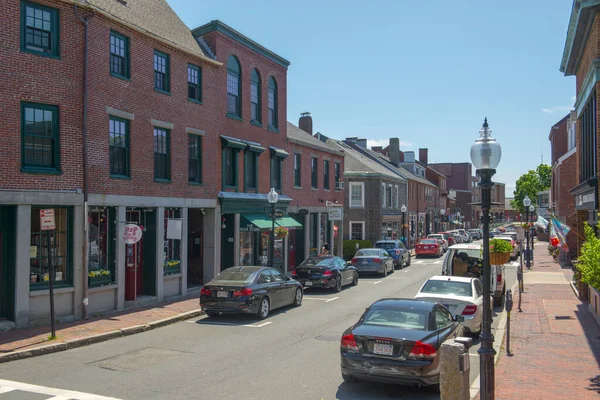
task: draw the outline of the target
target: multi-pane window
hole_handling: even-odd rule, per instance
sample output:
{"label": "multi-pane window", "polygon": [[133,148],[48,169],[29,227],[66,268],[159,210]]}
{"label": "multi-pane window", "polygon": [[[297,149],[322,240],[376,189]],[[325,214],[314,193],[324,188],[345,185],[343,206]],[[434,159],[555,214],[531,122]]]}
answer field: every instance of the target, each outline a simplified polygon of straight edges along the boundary
{"label": "multi-pane window", "polygon": [[202,81],[202,76],[200,67],[192,65],[188,65],[188,99],[199,102],[203,101],[202,100],[202,93],[201,89]]}
{"label": "multi-pane window", "polygon": [[392,208],[393,206],[393,201],[392,196],[393,198],[392,188],[392,184],[388,185],[387,196],[387,202],[388,208]]}
{"label": "multi-pane window", "polygon": [[595,175],[597,170],[596,165],[596,134],[597,130],[596,109],[596,93],[595,91],[590,95],[590,99],[584,108],[580,118],[581,146],[580,169],[580,182],[584,182]]}
{"label": "multi-pane window", "polygon": [[115,272],[116,268],[115,249],[117,243],[115,239],[115,209],[110,207],[95,207],[90,209],[88,214],[89,224],[89,240],[88,253],[89,271],[92,275],[89,280],[90,287],[105,285],[115,282],[116,276]]}
{"label": "multi-pane window", "polygon": [[312,156],[311,161],[311,187],[314,188],[318,188],[318,174],[317,176],[318,170],[318,159]]}
{"label": "multi-pane window", "polygon": [[188,135],[188,181],[194,183],[202,183],[202,136],[194,135]]}
{"label": "multi-pane window", "polygon": [[364,207],[364,183],[360,182],[350,182],[350,208],[359,208]]}
{"label": "multi-pane window", "polygon": [[323,169],[324,167],[323,173],[324,185],[324,189],[330,190],[330,167],[329,169],[330,164],[329,160],[324,160]]}
{"label": "multi-pane window", "polygon": [[299,187],[301,187],[301,154],[295,152],[294,157],[294,186]]}
{"label": "multi-pane window", "polygon": [[240,86],[241,72],[239,63],[235,56],[230,56],[227,65],[227,113],[237,116],[241,116],[241,102],[240,93],[241,89]]}
{"label": "multi-pane window", "polygon": [[277,128],[278,124],[277,105],[278,101],[277,94],[277,84],[274,78],[270,76],[268,84],[268,124],[272,127]]}
{"label": "multi-pane window", "polygon": [[237,183],[237,150],[231,147],[225,147],[223,151],[223,171],[224,185],[227,187],[236,187]]}
{"label": "multi-pane window", "polygon": [[22,102],[22,165],[25,169],[48,170],[59,170],[60,166],[60,149],[59,128],[58,107],[54,106]]}
{"label": "multi-pane window", "polygon": [[257,175],[258,171],[257,167],[258,157],[258,153],[251,151],[246,151],[245,155],[244,184],[247,189],[257,189]]}
{"label": "multi-pane window", "polygon": [[122,176],[129,176],[129,124],[127,120],[122,119],[111,116],[109,122],[109,135],[110,173],[111,175]]}
{"label": "multi-pane window", "polygon": [[156,51],[154,53],[154,85],[155,89],[166,92],[169,92],[170,87],[169,76],[169,55]]}
{"label": "multi-pane window", "polygon": [[110,32],[110,71],[112,75],[125,78],[129,78],[129,55],[128,38],[115,32]]}
{"label": "multi-pane window", "polygon": [[387,184],[383,183],[381,185],[381,206],[384,207],[386,206],[386,185]]}
{"label": "multi-pane window", "polygon": [[261,123],[261,97],[260,76],[257,70],[253,69],[251,73],[250,102],[251,100],[251,120],[259,124]]}
{"label": "multi-pane window", "polygon": [[154,127],[154,178],[157,180],[170,180],[170,173],[169,130]]}
{"label": "multi-pane window", "polygon": [[23,1],[21,4],[21,48],[26,51],[48,56],[59,56],[59,14],[57,9],[44,6],[34,3]]}
{"label": "multi-pane window", "polygon": [[338,182],[340,182],[341,178],[341,167],[339,162],[334,162],[334,174],[335,188],[339,190],[339,187]]}
{"label": "multi-pane window", "polygon": [[398,209],[399,207],[399,186],[397,185],[395,185],[395,199],[394,208]]}
{"label": "multi-pane window", "polygon": [[351,240],[364,240],[364,222],[351,222],[350,225],[351,236]]}
{"label": "multi-pane window", "polygon": [[282,157],[273,156],[271,159],[271,187],[281,191],[282,185],[281,179],[282,173]]}

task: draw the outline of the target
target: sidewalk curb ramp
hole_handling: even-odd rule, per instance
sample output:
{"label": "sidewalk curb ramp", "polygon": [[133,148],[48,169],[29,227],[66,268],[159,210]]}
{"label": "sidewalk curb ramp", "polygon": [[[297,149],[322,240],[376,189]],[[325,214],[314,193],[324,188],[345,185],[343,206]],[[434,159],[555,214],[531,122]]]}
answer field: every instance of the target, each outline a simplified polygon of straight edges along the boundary
{"label": "sidewalk curb ramp", "polygon": [[132,326],[94,335],[46,345],[31,349],[0,354],[0,363],[4,363],[17,360],[48,354],[67,350],[122,337],[140,333],[158,328],[188,319],[204,315],[200,309],[186,312],[170,317],[150,322],[146,324]]}

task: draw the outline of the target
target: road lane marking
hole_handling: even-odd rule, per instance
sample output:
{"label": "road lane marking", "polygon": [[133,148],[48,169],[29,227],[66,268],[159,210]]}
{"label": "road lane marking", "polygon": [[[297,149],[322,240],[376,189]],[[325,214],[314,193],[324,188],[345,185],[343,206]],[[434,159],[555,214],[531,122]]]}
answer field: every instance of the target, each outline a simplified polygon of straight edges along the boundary
{"label": "road lane marking", "polygon": [[189,320],[185,322],[192,323],[203,325],[212,325],[231,326],[240,327],[260,328],[270,324],[272,324],[272,322],[270,321],[259,324],[240,324],[232,322],[224,322],[214,321],[202,322],[206,320],[207,319],[206,318],[194,321],[190,320]]}
{"label": "road lane marking", "polygon": [[39,394],[51,396],[55,399],[91,400],[119,400],[116,398],[81,392],[48,387],[41,386],[19,382],[4,380],[0,379],[0,393],[7,393],[16,390]]}
{"label": "road lane marking", "polygon": [[403,270],[405,271],[401,271],[404,273],[412,272],[409,270]]}
{"label": "road lane marking", "polygon": [[331,298],[325,297],[312,297],[304,296],[303,299],[308,300],[315,300],[326,301],[330,299]]}
{"label": "road lane marking", "polygon": [[374,285],[378,284],[382,282],[382,280],[377,281],[373,282]]}
{"label": "road lane marking", "polygon": [[6,393],[16,390],[15,388],[11,387],[0,387],[0,394]]}
{"label": "road lane marking", "polygon": [[416,261],[412,264],[422,264],[425,262],[423,261]]}
{"label": "road lane marking", "polygon": [[436,261],[432,264],[440,264],[444,261],[440,260],[438,261]]}
{"label": "road lane marking", "polygon": [[331,302],[339,298],[340,297],[335,297],[330,299],[329,299],[325,301],[326,303]]}

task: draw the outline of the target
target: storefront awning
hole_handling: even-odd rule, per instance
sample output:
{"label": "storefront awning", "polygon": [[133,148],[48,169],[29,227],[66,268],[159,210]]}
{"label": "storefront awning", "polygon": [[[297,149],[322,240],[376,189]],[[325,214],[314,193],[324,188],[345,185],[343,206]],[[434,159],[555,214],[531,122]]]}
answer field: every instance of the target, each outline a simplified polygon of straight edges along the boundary
{"label": "storefront awning", "polygon": [[276,224],[282,227],[297,229],[298,228],[303,228],[303,225],[298,222],[293,218],[292,217],[284,216],[285,217],[276,219]]}
{"label": "storefront awning", "polygon": [[272,229],[272,221],[266,215],[243,214],[241,217],[246,220],[246,222],[242,221],[240,222],[240,226],[246,225],[248,223],[255,225],[258,228],[262,230],[267,229]]}

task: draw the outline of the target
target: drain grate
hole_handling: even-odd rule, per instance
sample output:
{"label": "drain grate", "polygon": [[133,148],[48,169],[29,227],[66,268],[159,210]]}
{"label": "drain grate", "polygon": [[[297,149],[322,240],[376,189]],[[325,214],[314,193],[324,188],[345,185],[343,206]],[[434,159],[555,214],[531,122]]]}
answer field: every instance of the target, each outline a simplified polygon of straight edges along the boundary
{"label": "drain grate", "polygon": [[566,316],[562,315],[564,316],[555,316],[555,320],[568,320],[573,319],[573,316]]}

